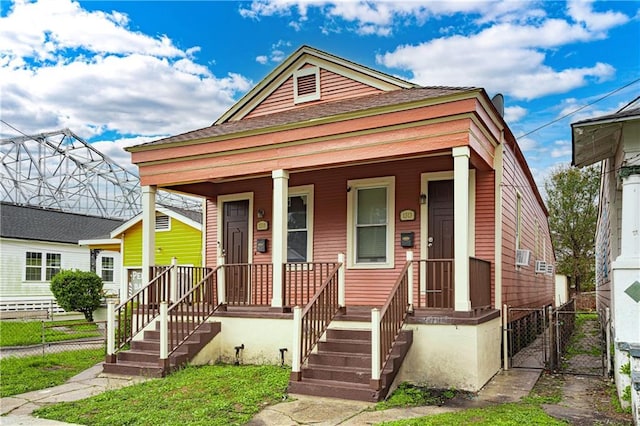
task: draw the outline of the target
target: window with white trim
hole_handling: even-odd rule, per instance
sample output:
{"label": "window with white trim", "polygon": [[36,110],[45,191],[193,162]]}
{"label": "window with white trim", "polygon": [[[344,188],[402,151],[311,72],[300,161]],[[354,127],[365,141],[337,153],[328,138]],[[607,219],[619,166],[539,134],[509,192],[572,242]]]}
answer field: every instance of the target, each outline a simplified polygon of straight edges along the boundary
{"label": "window with white trim", "polygon": [[288,207],[287,234],[287,262],[311,262],[313,258],[313,185],[297,187],[289,188]]}
{"label": "window with white trim", "polygon": [[518,191],[516,194],[516,210],[515,243],[516,249],[521,249],[521,233],[522,227],[521,229],[522,219],[522,199],[521,195]]}
{"label": "window with white trim", "polygon": [[114,258],[109,256],[105,256],[101,258],[101,277],[104,282],[114,282]]}
{"label": "window with white trim", "polygon": [[61,253],[56,253],[26,252],[25,259],[25,281],[48,281],[61,270]]}
{"label": "window with white trim", "polygon": [[347,266],[355,268],[392,268],[394,264],[394,223],[395,177],[385,177],[383,178],[353,180],[348,182],[349,191],[348,196],[348,249],[350,253]]}
{"label": "window with white trim", "polygon": [[318,67],[306,67],[308,68],[303,68],[294,72],[293,76],[294,96],[294,103],[301,103],[320,99],[320,72]]}

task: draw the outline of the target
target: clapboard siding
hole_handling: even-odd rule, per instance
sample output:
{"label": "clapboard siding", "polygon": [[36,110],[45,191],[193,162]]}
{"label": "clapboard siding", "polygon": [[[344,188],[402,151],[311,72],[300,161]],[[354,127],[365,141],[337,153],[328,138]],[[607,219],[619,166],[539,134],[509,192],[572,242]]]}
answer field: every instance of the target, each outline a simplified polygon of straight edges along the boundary
{"label": "clapboard siding", "polygon": [[615,196],[617,192],[614,172],[615,165],[611,158],[603,161],[602,167],[603,169],[600,196],[600,205],[596,233],[596,276],[595,276],[597,296],[597,309],[600,310],[611,307],[612,291],[611,281],[612,277],[611,263],[616,254],[612,253],[612,237],[620,233],[611,228],[615,226],[616,210]]}
{"label": "clapboard siding", "polygon": [[[169,265],[173,257],[176,257],[178,265],[185,265],[202,266],[202,232],[174,218],[170,217],[171,231],[155,231],[155,265]],[[123,241],[123,266],[128,267],[140,267],[142,264],[142,220],[127,229],[122,235],[118,236]]]}
{"label": "clapboard siding", "polygon": [[[418,259],[420,243],[420,223],[419,212],[420,174],[426,172],[452,170],[452,156],[425,158],[297,173],[291,173],[289,186],[314,185],[314,223],[313,262],[332,262],[336,260],[338,253],[346,253],[347,245],[346,234],[347,212],[347,180],[389,176],[396,176],[396,200],[395,205],[396,215],[394,244],[395,250],[395,269],[362,270],[346,270],[346,302],[351,305],[380,305],[386,300],[387,296],[406,260],[406,250],[401,248],[399,236],[401,232],[415,232],[414,253]],[[260,178],[216,185],[216,195],[254,192],[254,210],[261,208],[265,210],[265,219],[272,223],[272,183],[270,178]],[[211,196],[207,203],[207,265],[216,265],[215,254],[217,250],[217,214],[216,197]],[[399,222],[398,212],[405,209],[411,209],[417,212],[415,221]],[[271,253],[260,254],[254,252],[253,262],[271,262]],[[271,239],[271,230],[262,232],[254,231],[254,241],[259,238]]]}
{"label": "clapboard siding", "polygon": [[324,69],[320,69],[320,89],[321,97],[318,101],[305,102],[298,104],[294,104],[293,76],[289,78],[284,82],[245,117],[245,119],[302,107],[312,104],[319,103],[380,92],[380,90]]}
{"label": "clapboard siding", "polygon": [[80,246],[73,244],[1,238],[0,240],[2,248],[0,252],[0,267],[2,271],[0,275],[0,294],[1,298],[12,297],[21,297],[25,298],[40,297],[52,297],[49,281],[25,281],[26,251],[43,253],[43,265],[46,265],[46,253],[60,254],[61,269],[77,269],[85,271],[90,271],[90,252],[88,247]]}
{"label": "clapboard siding", "polygon": [[[539,259],[555,263],[550,236],[547,217],[543,208],[539,203],[531,186],[515,154],[510,146],[505,145],[503,159],[503,183],[502,188],[503,202],[502,237],[503,289],[503,303],[513,307],[541,307],[553,303],[554,297],[554,276],[547,274],[535,274],[534,269],[535,265],[536,223],[541,227],[540,237],[546,245],[546,259]],[[522,214],[521,223],[521,241],[520,248],[531,250],[530,266],[515,267],[516,237],[516,208],[518,192],[521,197]]]}
{"label": "clapboard siding", "polygon": [[[475,209],[476,213],[475,224],[475,257],[481,259],[486,260],[491,262],[491,300],[495,300],[495,286],[493,286],[495,274],[495,171],[484,172],[478,171],[476,174],[476,204]],[[474,286],[473,277],[471,277],[471,285]]]}

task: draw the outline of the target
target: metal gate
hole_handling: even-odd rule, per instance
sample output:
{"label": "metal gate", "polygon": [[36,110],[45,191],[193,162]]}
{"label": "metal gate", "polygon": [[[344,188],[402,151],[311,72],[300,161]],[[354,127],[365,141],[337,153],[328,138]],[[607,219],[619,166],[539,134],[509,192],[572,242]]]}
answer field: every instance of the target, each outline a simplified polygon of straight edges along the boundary
{"label": "metal gate", "polygon": [[575,311],[575,304],[571,301],[553,312],[553,323],[550,332],[554,346],[551,351],[550,368],[561,373],[585,375],[605,376],[606,344],[601,319],[599,313],[594,311]]}
{"label": "metal gate", "polygon": [[509,366],[512,368],[535,368],[542,369],[547,368],[549,353],[549,332],[547,311],[546,308],[508,308],[508,325],[507,330],[508,334],[508,346]]}
{"label": "metal gate", "polygon": [[575,310],[575,301],[571,300],[566,304],[557,308],[507,308],[508,322],[507,326],[509,366],[513,368],[539,368],[566,374],[593,375],[601,376],[605,375],[606,344],[600,315],[596,312],[583,312]]}

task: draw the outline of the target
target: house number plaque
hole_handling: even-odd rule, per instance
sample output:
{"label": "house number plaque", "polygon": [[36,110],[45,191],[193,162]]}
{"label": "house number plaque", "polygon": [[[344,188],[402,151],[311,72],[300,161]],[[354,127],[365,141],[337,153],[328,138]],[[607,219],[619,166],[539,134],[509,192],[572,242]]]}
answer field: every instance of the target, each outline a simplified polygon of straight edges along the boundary
{"label": "house number plaque", "polygon": [[415,220],[415,211],[410,209],[406,209],[408,210],[402,210],[400,213],[400,221],[411,221]]}
{"label": "house number plaque", "polygon": [[256,224],[256,229],[259,231],[265,231],[269,229],[269,225],[268,221],[262,220],[263,221],[258,221]]}

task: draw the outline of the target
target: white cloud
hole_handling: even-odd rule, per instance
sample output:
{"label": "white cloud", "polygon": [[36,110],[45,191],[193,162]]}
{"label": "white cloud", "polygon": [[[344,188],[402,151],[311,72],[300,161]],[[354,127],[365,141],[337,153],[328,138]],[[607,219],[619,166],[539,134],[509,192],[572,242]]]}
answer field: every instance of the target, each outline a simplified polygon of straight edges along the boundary
{"label": "white cloud", "polygon": [[3,98],[2,119],[28,134],[68,127],[86,139],[94,138],[104,133],[155,137],[173,134],[209,125],[233,103],[235,95],[251,88],[251,82],[237,73],[220,77],[213,75],[207,67],[194,61],[194,56],[200,49],[196,46],[181,51],[167,36],[153,37],[128,29],[128,17],[121,13],[89,12],[72,0],[16,2],[8,13],[0,19],[0,89]]}
{"label": "white cloud", "polygon": [[517,122],[524,117],[525,117],[528,111],[524,108],[520,106],[508,106],[510,107],[505,107],[504,111],[505,113],[504,117],[505,121],[509,124]]}
{"label": "white cloud", "polygon": [[265,64],[268,62],[268,57],[265,55],[260,55],[256,57],[256,62],[257,62],[264,65]]}
{"label": "white cloud", "polygon": [[571,141],[563,140],[558,140],[553,143],[552,148],[550,153],[552,158],[570,158],[572,151],[572,146]]}

